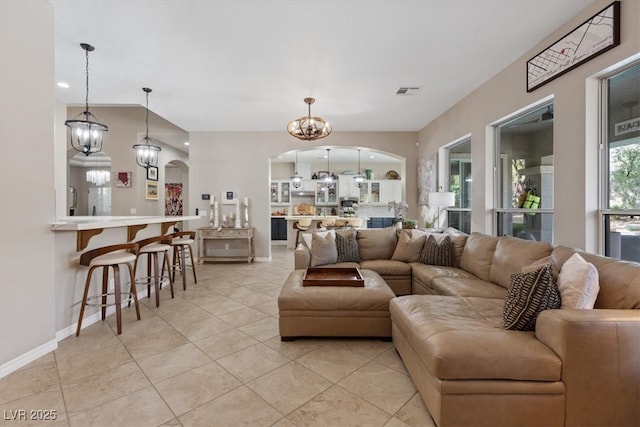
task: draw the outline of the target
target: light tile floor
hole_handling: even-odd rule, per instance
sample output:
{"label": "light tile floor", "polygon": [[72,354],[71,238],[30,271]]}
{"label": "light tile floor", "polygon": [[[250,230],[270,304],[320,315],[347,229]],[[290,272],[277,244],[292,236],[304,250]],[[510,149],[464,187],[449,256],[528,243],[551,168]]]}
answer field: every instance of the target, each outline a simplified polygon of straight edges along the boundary
{"label": "light tile floor", "polygon": [[[3,414],[0,425],[107,426],[367,426],[435,426],[392,344],[374,339],[303,339],[281,343],[278,333],[277,297],[282,284],[293,267],[293,251],[281,246],[273,246],[272,261],[249,264],[206,264],[197,266],[198,285],[189,277],[187,290],[182,292],[180,280],[176,284],[176,297],[172,300],[166,287],[161,290],[161,307],[155,308],[155,298],[141,300],[141,320],[137,322],[133,308],[124,310],[122,335],[116,335],[114,316],[83,329],[80,337],[72,336],[60,342],[57,350],[0,380],[0,408]],[[11,421],[12,414],[24,409],[29,419],[31,410],[56,411],[56,421]]]}

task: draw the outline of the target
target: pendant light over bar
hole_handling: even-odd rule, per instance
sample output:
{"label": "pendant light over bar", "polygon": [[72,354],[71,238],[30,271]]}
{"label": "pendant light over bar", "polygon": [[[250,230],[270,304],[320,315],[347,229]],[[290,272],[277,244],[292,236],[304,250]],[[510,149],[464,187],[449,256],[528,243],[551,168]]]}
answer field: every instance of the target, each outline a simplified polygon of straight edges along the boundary
{"label": "pendant light over bar", "polygon": [[295,171],[293,176],[291,176],[292,183],[293,187],[297,189],[298,187],[299,189],[302,184],[303,176],[299,174],[297,170],[298,158],[298,153],[296,150],[295,157]]}
{"label": "pendant light over bar", "polygon": [[88,156],[94,153],[102,151],[103,139],[104,133],[108,131],[108,126],[91,120],[91,118],[98,120],[89,110],[89,53],[95,49],[92,45],[81,43],[81,48],[85,50],[86,64],[85,70],[86,74],[86,84],[85,111],[78,116],[85,116],[84,120],[77,118],[65,121],[65,125],[69,128],[70,143],[72,148]]}
{"label": "pendant light over bar", "polygon": [[332,128],[330,124],[320,117],[311,117],[311,105],[315,102],[315,98],[305,98],[304,101],[308,106],[308,116],[299,118],[289,123],[287,127],[287,130],[289,134],[301,140],[311,141],[323,138],[331,134]]}
{"label": "pendant light over bar", "polygon": [[358,171],[357,175],[354,175],[353,180],[354,178],[354,183],[357,188],[362,188],[364,184],[366,178],[362,175],[361,171],[360,156],[360,149],[358,149]]}
{"label": "pendant light over bar", "polygon": [[158,154],[161,150],[161,147],[151,144],[151,140],[149,137],[149,93],[153,91],[149,88],[141,88],[146,94],[146,135],[141,143],[133,145],[133,147],[136,151],[136,161],[138,165],[146,169],[150,167],[156,167],[158,163]]}

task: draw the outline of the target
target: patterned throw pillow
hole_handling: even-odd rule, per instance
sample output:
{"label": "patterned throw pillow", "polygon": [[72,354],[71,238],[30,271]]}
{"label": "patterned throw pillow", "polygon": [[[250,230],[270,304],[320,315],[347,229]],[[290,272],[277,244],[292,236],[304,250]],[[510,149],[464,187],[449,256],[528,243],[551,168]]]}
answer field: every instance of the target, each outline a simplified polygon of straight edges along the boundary
{"label": "patterned throw pillow", "polygon": [[553,277],[551,263],[544,265],[540,270],[524,273],[516,273],[511,275],[510,284],[507,291],[503,313],[503,320],[505,328],[511,330],[531,331],[535,330],[537,316],[544,310],[561,308],[560,294]]}
{"label": "patterned throw pillow", "polygon": [[360,262],[360,258],[358,244],[356,239],[356,235],[355,231],[345,234],[340,232],[336,233],[337,263],[345,262]]}
{"label": "patterned throw pillow", "polygon": [[451,267],[455,267],[455,260],[453,254],[451,240],[450,236],[447,235],[438,242],[433,235],[429,235],[427,238],[422,250],[419,261],[424,264]]}

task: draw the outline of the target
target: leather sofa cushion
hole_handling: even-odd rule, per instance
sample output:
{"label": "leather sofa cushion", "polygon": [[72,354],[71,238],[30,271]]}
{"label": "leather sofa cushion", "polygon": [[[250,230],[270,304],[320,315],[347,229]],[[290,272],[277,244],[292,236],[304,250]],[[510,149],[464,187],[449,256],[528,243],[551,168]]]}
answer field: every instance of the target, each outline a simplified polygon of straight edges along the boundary
{"label": "leather sofa cushion", "polygon": [[397,236],[396,229],[392,227],[380,229],[365,229],[357,231],[357,239],[361,261],[368,260],[390,260],[396,248],[397,240]]}
{"label": "leather sofa cushion", "polygon": [[506,289],[491,282],[475,278],[471,279],[444,277],[433,278],[432,287],[437,294],[464,297],[477,297],[497,299],[504,301],[506,294]]}
{"label": "leather sofa cushion", "polygon": [[505,330],[501,324],[503,304],[502,300],[483,298],[473,298],[427,295],[412,295],[395,298],[390,302],[390,313],[394,327],[399,329],[431,375],[441,380],[466,380],[483,379],[534,381],[560,381],[562,365],[558,356],[548,347],[536,339],[534,332],[511,331]]}
{"label": "leather sofa cushion", "polygon": [[470,279],[475,278],[475,276],[461,269],[453,267],[445,267],[441,266],[427,265],[420,263],[411,263],[413,277],[425,284],[429,284],[435,277],[446,277]]}
{"label": "leather sofa cushion", "polygon": [[400,261],[385,259],[379,259],[375,260],[361,261],[360,266],[363,269],[372,270],[383,276],[411,276],[411,264]]}
{"label": "leather sofa cushion", "polygon": [[445,235],[450,236],[452,245],[452,250],[455,258],[456,266],[460,267],[461,257],[469,235],[461,231],[450,227],[445,231]]}
{"label": "leather sofa cushion", "polygon": [[560,270],[565,261],[577,252],[583,257],[585,261],[592,263],[598,269],[599,283],[600,288],[594,309],[640,309],[640,264],[631,262],[617,260],[584,252],[579,250],[563,246],[558,246],[553,249],[551,256],[554,267]]}
{"label": "leather sofa cushion", "polygon": [[509,287],[511,275],[515,273],[521,273],[522,267],[530,265],[541,259],[550,255],[552,250],[551,243],[531,241],[507,236],[502,236],[498,240],[492,260],[489,277],[490,281],[498,284],[506,289]]}
{"label": "leather sofa cushion", "polygon": [[493,257],[499,238],[482,234],[474,231],[467,239],[460,261],[460,265],[462,269],[473,274],[479,278],[485,280],[490,280],[490,271]]}

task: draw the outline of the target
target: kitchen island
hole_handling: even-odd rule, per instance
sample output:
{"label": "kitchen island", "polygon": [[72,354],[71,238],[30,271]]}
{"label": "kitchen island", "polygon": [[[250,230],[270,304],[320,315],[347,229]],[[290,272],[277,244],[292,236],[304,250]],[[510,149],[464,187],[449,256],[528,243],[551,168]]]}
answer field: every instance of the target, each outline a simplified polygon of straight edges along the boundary
{"label": "kitchen island", "polygon": [[294,227],[294,222],[301,220],[311,220],[311,224],[308,229],[310,231],[315,231],[319,229],[318,224],[322,224],[326,226],[328,224],[335,224],[339,226],[352,226],[355,228],[366,228],[367,218],[361,217],[324,216],[292,215],[294,216],[285,216],[284,218],[287,222],[287,247],[294,249],[295,247],[296,237],[297,231]]}

